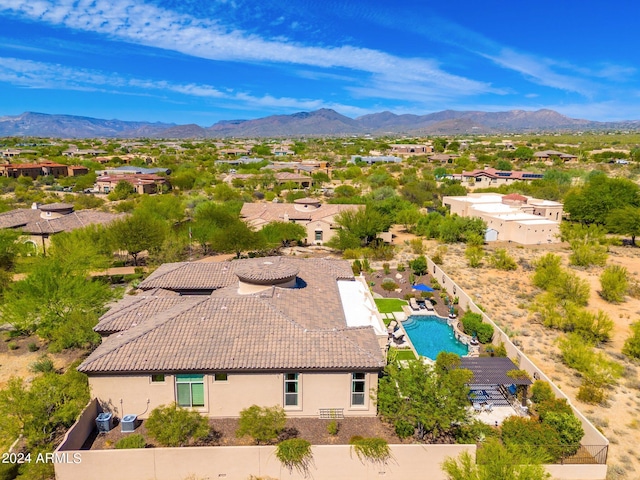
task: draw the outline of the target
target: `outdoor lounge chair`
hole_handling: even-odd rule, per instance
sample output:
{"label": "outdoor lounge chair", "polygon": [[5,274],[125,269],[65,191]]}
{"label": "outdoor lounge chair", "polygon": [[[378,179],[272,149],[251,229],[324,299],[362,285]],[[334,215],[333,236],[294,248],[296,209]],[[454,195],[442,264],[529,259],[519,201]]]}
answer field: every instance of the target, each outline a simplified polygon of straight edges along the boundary
{"label": "outdoor lounge chair", "polygon": [[474,402],[473,405],[474,411],[478,413],[482,412],[482,407],[480,403]]}
{"label": "outdoor lounge chair", "polygon": [[494,406],[493,403],[486,403],[485,408],[487,412],[492,412]]}

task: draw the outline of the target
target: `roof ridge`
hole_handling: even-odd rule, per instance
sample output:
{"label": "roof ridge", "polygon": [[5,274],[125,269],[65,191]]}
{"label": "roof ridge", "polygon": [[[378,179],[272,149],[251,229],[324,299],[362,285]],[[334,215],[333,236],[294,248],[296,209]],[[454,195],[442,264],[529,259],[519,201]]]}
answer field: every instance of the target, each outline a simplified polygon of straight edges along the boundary
{"label": "roof ridge", "polygon": [[[124,332],[117,334],[113,345],[104,352],[89,361],[89,356],[78,368],[79,372],[83,366],[87,366],[105,356],[121,348],[131,342],[138,339],[156,329],[175,319],[177,315],[181,315],[203,303],[209,301],[209,296],[203,296],[202,298],[194,297],[190,297],[195,300],[193,304],[186,303],[180,303],[163,312],[158,313],[167,317],[157,322],[143,322],[139,332],[135,332],[127,338],[120,338],[119,342],[117,337],[123,337],[132,331],[135,327]],[[174,309],[179,311],[172,314]]]}

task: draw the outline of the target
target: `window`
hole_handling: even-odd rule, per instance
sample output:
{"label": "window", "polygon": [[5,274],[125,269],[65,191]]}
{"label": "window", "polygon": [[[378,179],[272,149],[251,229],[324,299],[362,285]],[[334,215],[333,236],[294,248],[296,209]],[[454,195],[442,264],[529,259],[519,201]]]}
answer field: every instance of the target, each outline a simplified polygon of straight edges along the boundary
{"label": "window", "polygon": [[215,373],[214,376],[214,381],[217,382],[226,382],[228,379],[228,374],[226,373]]}
{"label": "window", "polygon": [[284,385],[285,407],[290,406],[298,406],[299,402],[298,400],[299,392],[299,374],[295,373],[288,373],[284,375]]}
{"label": "window", "polygon": [[176,375],[176,392],[178,405],[182,407],[204,407],[204,375],[190,374],[184,375]]}
{"label": "window", "polygon": [[322,241],[323,239],[323,232],[320,230],[316,230],[315,233],[315,240],[318,241]]}
{"label": "window", "polygon": [[151,382],[154,383],[163,383],[165,380],[165,375],[163,374],[152,374],[151,377]]}
{"label": "window", "polygon": [[351,399],[351,406],[364,406],[365,402],[366,378],[365,373],[358,372],[352,374]]}

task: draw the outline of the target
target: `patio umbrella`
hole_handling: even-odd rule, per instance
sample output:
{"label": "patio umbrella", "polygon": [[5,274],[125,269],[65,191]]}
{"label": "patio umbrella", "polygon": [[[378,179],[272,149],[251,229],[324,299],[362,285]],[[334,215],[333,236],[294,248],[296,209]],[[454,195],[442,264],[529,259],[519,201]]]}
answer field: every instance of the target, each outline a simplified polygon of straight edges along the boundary
{"label": "patio umbrella", "polygon": [[429,292],[433,292],[434,290],[433,288],[422,283],[418,283],[420,284],[414,284],[412,287],[413,289],[421,291]]}

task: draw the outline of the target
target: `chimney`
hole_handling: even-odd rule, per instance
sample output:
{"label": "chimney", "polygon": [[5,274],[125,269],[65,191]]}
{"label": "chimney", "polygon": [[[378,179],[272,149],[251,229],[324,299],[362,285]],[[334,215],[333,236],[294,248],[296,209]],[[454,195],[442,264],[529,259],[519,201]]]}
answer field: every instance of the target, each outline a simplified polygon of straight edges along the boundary
{"label": "chimney", "polygon": [[31,208],[32,209],[36,210],[39,209],[40,204],[37,202],[33,202]]}

